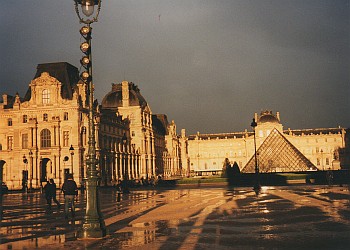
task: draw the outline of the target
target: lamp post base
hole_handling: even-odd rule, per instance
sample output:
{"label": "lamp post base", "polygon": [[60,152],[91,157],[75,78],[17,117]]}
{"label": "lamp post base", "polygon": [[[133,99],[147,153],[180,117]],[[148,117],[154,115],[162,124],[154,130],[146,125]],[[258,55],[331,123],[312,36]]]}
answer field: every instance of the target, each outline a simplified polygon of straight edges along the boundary
{"label": "lamp post base", "polygon": [[253,189],[255,192],[257,196],[260,192],[261,190],[261,187],[259,183],[256,183],[253,188]]}
{"label": "lamp post base", "polygon": [[99,221],[94,221],[96,222],[92,222],[84,223],[83,226],[82,231],[80,231],[78,237],[81,238],[104,238],[102,237],[106,236],[106,230],[104,227],[104,223]]}
{"label": "lamp post base", "polygon": [[97,183],[98,177],[94,176],[87,179],[86,185],[86,211],[81,233],[78,234],[78,237],[83,238],[103,238],[106,234],[106,230],[104,221],[100,211],[99,205],[99,201]]}

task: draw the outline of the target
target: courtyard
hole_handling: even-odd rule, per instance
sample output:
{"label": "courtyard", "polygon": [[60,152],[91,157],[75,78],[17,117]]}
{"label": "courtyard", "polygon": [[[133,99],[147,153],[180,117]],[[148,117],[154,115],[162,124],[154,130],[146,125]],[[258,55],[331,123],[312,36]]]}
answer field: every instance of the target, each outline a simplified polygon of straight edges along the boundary
{"label": "courtyard", "polygon": [[[120,194],[113,188],[100,189],[101,209],[108,235],[101,239],[82,240],[77,237],[83,220],[85,201],[84,195],[80,194],[77,198],[76,218],[64,219],[64,211],[54,206],[51,211],[47,210],[44,196],[40,193],[10,193],[3,196],[1,209],[2,213],[0,225],[0,249],[168,249],[350,249],[350,195],[348,186],[330,186],[300,185],[277,187],[263,187],[259,196],[249,187],[232,188],[218,184],[209,186],[201,185],[196,187],[180,186],[170,189],[160,188],[134,189],[128,194]],[[63,196],[58,192],[58,198],[63,204]]]}

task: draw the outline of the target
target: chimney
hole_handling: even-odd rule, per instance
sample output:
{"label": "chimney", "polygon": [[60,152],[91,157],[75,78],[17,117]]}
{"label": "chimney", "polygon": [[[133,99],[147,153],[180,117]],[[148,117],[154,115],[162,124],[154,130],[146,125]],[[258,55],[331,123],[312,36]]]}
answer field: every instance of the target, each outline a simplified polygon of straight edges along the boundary
{"label": "chimney", "polygon": [[123,81],[122,84],[122,103],[123,107],[128,107],[129,105],[129,83],[127,81]]}
{"label": "chimney", "polygon": [[8,97],[7,99],[8,95],[7,94],[3,94],[2,96],[3,100],[3,105],[8,105]]}
{"label": "chimney", "polygon": [[184,138],[186,137],[186,130],[185,129],[181,129],[181,137]]}

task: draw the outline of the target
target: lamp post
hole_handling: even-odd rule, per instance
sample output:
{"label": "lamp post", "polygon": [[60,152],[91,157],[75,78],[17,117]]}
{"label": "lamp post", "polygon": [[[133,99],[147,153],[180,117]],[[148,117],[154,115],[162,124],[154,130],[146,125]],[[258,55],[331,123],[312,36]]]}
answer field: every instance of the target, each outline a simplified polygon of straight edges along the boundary
{"label": "lamp post", "polygon": [[74,151],[74,147],[71,145],[69,149],[69,150],[71,157],[71,173],[73,176],[73,161]]}
{"label": "lamp post", "polygon": [[28,161],[25,155],[23,155],[23,161],[25,168],[22,172],[22,187],[24,192],[27,192],[27,184],[28,174],[27,167]]}
{"label": "lamp post", "polygon": [[127,138],[126,134],[124,132],[122,139],[123,148],[124,160],[124,167],[123,176],[124,174],[123,183],[123,193],[128,193],[130,192],[128,188],[128,179],[129,177],[127,161],[128,162]]}
{"label": "lamp post", "polygon": [[33,154],[32,150],[29,151],[30,163],[30,190],[32,190],[33,186],[32,188],[33,173]]}
{"label": "lamp post", "polygon": [[323,171],[324,171],[323,158],[323,150],[322,149],[320,150],[321,154],[321,166]]}
{"label": "lamp post", "polygon": [[253,189],[257,195],[260,191],[261,190],[260,181],[259,170],[257,158],[256,141],[256,133],[255,129],[257,125],[257,124],[254,117],[251,124],[252,129],[253,127],[254,137],[254,148],[255,166],[255,183]]}
{"label": "lamp post", "polygon": [[[86,186],[86,208],[81,238],[99,238],[105,236],[106,233],[105,224],[100,211],[98,193],[98,180],[99,180],[97,168],[95,131],[94,122],[94,98],[93,94],[94,90],[92,79],[91,47],[91,24],[97,21],[101,6],[101,0],[74,0],[76,14],[81,22],[85,25],[80,29],[80,33],[85,41],[81,44],[80,48],[84,55],[80,61],[84,69],[84,70],[81,74],[81,78],[84,83],[88,85],[89,105],[89,116],[88,123],[89,131],[88,152],[88,156],[86,162],[87,168],[86,179],[87,177]],[[84,16],[80,15],[79,7],[80,6],[82,13]],[[97,6],[97,11],[95,11],[95,6]]]}

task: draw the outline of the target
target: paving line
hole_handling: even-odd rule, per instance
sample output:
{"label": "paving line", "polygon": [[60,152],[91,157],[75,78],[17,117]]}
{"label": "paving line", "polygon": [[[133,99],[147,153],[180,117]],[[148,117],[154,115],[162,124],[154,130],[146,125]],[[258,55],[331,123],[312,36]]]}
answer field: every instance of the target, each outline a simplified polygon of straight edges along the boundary
{"label": "paving line", "polygon": [[335,207],[333,202],[329,202],[315,198],[304,195],[299,195],[286,190],[278,190],[280,191],[274,190],[276,191],[271,191],[271,193],[276,194],[275,195],[287,200],[289,200],[296,204],[303,206],[312,206],[317,207],[331,217],[336,221],[347,224],[349,224],[349,221],[343,219],[338,213],[336,207]]}
{"label": "paving line", "polygon": [[203,229],[202,227],[208,215],[213,212],[213,210],[217,208],[226,203],[226,201],[225,200],[221,200],[214,204],[215,205],[210,205],[204,208],[198,216],[198,218],[196,221],[193,226],[194,228],[189,232],[189,236],[187,237],[179,248],[181,250],[188,250],[195,249],[195,248]]}

